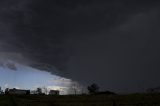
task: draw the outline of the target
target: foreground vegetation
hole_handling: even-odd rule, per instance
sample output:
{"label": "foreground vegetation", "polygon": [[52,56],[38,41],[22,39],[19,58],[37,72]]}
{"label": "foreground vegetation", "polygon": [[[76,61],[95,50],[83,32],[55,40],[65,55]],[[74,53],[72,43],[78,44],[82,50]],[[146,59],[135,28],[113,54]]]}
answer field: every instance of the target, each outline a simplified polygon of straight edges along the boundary
{"label": "foreground vegetation", "polygon": [[0,106],[160,106],[160,94],[132,94],[130,95],[109,95],[111,96],[103,95],[87,95],[67,96],[43,96],[35,95],[13,96],[0,96]]}

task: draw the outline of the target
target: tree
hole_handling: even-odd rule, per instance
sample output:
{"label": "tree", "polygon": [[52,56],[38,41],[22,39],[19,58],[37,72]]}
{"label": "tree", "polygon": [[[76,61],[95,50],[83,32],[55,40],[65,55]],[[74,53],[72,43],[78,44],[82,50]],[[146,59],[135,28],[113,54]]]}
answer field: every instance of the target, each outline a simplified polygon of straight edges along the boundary
{"label": "tree", "polygon": [[27,90],[26,93],[26,95],[30,95],[30,90]]}
{"label": "tree", "polygon": [[94,94],[98,92],[99,90],[99,88],[97,84],[94,83],[89,86],[87,88],[90,94]]}
{"label": "tree", "polygon": [[48,93],[48,90],[45,86],[42,88],[44,93],[45,94],[47,95]]}
{"label": "tree", "polygon": [[77,82],[73,82],[71,86],[74,94],[76,95],[80,93],[80,84]]}
{"label": "tree", "polygon": [[72,87],[74,91],[75,96],[77,93],[77,87],[75,82]]}
{"label": "tree", "polygon": [[37,91],[36,90],[32,90],[31,93],[31,94],[35,94],[33,95],[37,94]]}
{"label": "tree", "polygon": [[2,90],[0,86],[0,94],[4,94],[3,90]]}
{"label": "tree", "polygon": [[37,88],[36,92],[38,93],[36,94],[42,94],[42,89],[41,88]]}
{"label": "tree", "polygon": [[6,88],[5,91],[6,96],[9,92],[9,88]]}

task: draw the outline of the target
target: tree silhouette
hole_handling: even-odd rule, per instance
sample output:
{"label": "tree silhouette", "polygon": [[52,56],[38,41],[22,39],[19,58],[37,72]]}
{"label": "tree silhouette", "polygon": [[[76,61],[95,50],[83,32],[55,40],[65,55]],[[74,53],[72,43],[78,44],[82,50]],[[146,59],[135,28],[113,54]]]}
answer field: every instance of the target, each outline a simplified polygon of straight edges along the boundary
{"label": "tree silhouette", "polygon": [[6,88],[5,91],[6,96],[9,92],[9,88]]}
{"label": "tree silhouette", "polygon": [[30,95],[30,90],[27,90],[26,93],[26,95]]}
{"label": "tree silhouette", "polygon": [[42,88],[44,93],[45,94],[47,95],[48,93],[48,90],[45,86]]}
{"label": "tree silhouette", "polygon": [[2,89],[1,88],[0,86],[0,94],[3,94],[4,93]]}
{"label": "tree silhouette", "polygon": [[97,84],[93,83],[93,84],[87,87],[88,90],[90,94],[94,94],[98,92],[99,90],[99,86]]}
{"label": "tree silhouette", "polygon": [[42,94],[42,89],[41,88],[37,88],[36,92],[38,93],[36,94]]}

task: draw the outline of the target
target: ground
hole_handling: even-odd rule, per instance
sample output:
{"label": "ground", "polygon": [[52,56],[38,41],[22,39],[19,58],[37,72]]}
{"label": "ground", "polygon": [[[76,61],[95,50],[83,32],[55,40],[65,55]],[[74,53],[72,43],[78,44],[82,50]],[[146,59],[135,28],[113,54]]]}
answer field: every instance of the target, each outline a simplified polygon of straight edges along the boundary
{"label": "ground", "polygon": [[116,95],[112,96],[102,95],[89,95],[73,96],[75,95],[69,96],[40,96],[36,95],[22,96],[0,96],[0,106],[160,106],[160,94],[131,94],[129,95]]}

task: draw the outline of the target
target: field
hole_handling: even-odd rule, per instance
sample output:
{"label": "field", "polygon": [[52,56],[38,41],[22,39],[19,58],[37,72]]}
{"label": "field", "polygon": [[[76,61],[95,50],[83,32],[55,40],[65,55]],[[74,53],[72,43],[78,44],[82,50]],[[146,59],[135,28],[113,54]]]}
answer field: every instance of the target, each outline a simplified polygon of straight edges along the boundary
{"label": "field", "polygon": [[102,95],[92,95],[74,96],[40,96],[36,95],[24,96],[5,96],[0,96],[0,106],[160,106],[160,94],[133,94],[129,95],[116,95],[112,96]]}

